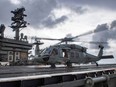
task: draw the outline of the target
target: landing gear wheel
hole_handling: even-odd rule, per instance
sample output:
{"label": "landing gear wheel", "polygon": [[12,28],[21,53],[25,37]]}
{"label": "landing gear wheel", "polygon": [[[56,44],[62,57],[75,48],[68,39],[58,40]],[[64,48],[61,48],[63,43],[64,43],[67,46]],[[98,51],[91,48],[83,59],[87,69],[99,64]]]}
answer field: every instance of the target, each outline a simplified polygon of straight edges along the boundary
{"label": "landing gear wheel", "polygon": [[69,60],[66,64],[68,68],[72,68],[72,64]]}
{"label": "landing gear wheel", "polygon": [[96,66],[99,66],[97,62],[95,62]]}
{"label": "landing gear wheel", "polygon": [[51,68],[56,68],[55,64],[51,64]]}

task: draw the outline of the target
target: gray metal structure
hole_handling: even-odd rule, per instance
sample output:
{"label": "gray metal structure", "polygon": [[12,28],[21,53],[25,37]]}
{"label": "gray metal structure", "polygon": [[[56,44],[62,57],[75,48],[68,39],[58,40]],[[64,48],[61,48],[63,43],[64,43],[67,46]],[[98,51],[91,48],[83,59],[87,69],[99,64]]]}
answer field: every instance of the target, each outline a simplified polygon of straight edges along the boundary
{"label": "gray metal structure", "polygon": [[7,67],[0,67],[0,87],[116,87],[116,65],[101,65],[98,67],[97,67],[93,65],[91,66],[87,65],[85,66],[79,66],[72,68],[68,69],[64,67],[59,67],[55,69],[45,68],[46,67],[32,66],[19,66],[11,67],[13,66]]}
{"label": "gray metal structure", "polygon": [[26,27],[27,23],[28,22],[24,21],[24,17],[28,16],[25,14],[24,15],[25,8],[23,6],[22,8],[18,8],[15,10],[10,12],[14,14],[14,16],[10,19],[14,22],[12,22],[10,27],[14,29],[12,30],[15,31],[15,39],[18,40],[19,40],[19,36],[20,28],[28,27],[27,26]]}
{"label": "gray metal structure", "polygon": [[5,27],[2,23],[0,26],[0,62],[8,62],[12,65],[17,65],[18,63],[18,65],[27,63],[28,59],[28,53],[29,55],[28,51],[32,48],[32,44],[29,44],[27,40],[27,36],[22,33],[21,32],[21,36],[20,37],[20,32],[21,28],[22,28],[26,27],[27,23],[28,22],[24,21],[24,17],[28,16],[25,14],[24,13],[25,9],[23,6],[22,8],[18,8],[15,10],[10,12],[13,13],[14,16],[10,19],[14,22],[12,22],[10,27],[14,30],[12,31],[15,31],[15,39],[11,39],[10,37],[5,37],[4,34]]}

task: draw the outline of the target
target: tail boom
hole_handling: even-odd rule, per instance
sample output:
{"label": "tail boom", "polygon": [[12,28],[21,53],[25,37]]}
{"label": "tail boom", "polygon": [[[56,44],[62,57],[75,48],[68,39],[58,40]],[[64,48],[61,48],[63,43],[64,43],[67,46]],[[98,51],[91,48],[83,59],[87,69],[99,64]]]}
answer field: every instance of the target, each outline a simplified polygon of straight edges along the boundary
{"label": "tail boom", "polygon": [[112,55],[104,55],[106,56],[101,56],[101,59],[111,59],[115,57]]}

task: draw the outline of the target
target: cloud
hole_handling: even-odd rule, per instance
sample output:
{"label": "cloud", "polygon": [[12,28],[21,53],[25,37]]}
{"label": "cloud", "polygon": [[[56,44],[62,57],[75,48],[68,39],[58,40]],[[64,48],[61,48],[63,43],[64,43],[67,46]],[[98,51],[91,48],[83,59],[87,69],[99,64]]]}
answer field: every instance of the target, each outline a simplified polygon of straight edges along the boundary
{"label": "cloud", "polygon": [[25,20],[31,24],[31,26],[36,27],[40,25],[43,20],[44,19],[48,17],[48,16],[51,12],[57,5],[56,1],[54,0],[21,0],[19,3],[19,0],[18,0],[18,4],[17,2],[15,3],[12,2],[12,0],[0,0],[0,12],[1,10],[0,15],[0,22],[6,24],[11,24],[11,17],[14,15],[9,12],[12,10],[16,10],[14,9],[19,8],[23,6],[27,9],[26,10],[25,13],[27,14],[27,18]]}
{"label": "cloud", "polygon": [[15,6],[8,0],[0,0],[0,23],[10,25],[11,20],[10,22],[12,14],[9,12],[15,8]]}
{"label": "cloud", "polygon": [[67,3],[63,3],[63,1],[60,1],[58,2],[62,8],[63,7],[70,9],[72,11],[77,13],[78,14],[84,14],[84,13],[88,11],[86,10],[88,10],[86,6],[82,5],[80,5],[77,3],[73,4],[69,3],[65,2]]}
{"label": "cloud", "polygon": [[[48,16],[52,14],[53,15],[55,15],[55,13],[53,14],[52,12],[53,10],[58,8],[62,9],[62,5],[60,8],[59,3],[61,6],[62,2],[63,1],[51,0],[28,0],[30,1],[24,0],[26,1],[22,1],[22,5],[24,5],[27,10],[26,11],[26,12],[28,16],[27,21],[29,21],[31,25],[31,26],[36,27],[41,27],[41,25],[45,27],[51,27],[51,28],[57,25],[58,24],[63,23],[68,17],[65,15],[63,15],[59,18],[54,19],[56,20],[52,20],[52,18]],[[86,10],[87,9],[80,7],[82,6],[71,7],[73,6],[64,5],[64,7],[68,7],[70,9],[74,9],[72,10],[80,14],[84,13]]]}
{"label": "cloud", "polygon": [[116,20],[112,21],[110,28],[111,29],[116,28]]}
{"label": "cloud", "polygon": [[19,0],[11,0],[9,1],[13,4],[16,4],[17,5],[21,3],[21,1]]}
{"label": "cloud", "polygon": [[52,10],[56,8],[57,4],[55,0],[29,0],[31,1],[26,0],[22,2],[22,5],[24,5],[26,9],[27,16],[27,20],[30,24],[30,25],[34,27],[38,27],[44,19],[46,19],[50,14]]}
{"label": "cloud", "polygon": [[95,6],[97,6],[95,7],[102,8],[100,7],[105,8],[114,9],[115,11],[116,5],[115,6],[116,0],[59,0],[60,2],[68,4],[77,5],[78,4],[79,5],[83,5],[92,6],[90,7]]}
{"label": "cloud", "polygon": [[61,17],[54,20],[53,21],[52,17],[48,17],[47,19],[42,22],[43,26],[46,27],[50,27],[48,28],[54,27],[58,24],[62,23],[68,19],[68,17],[67,16],[63,16]]}
{"label": "cloud", "polygon": [[108,38],[116,41],[116,20],[112,21],[112,23],[110,25],[110,30],[109,35],[110,33],[110,38]]}
{"label": "cloud", "polygon": [[107,23],[99,25],[98,25],[95,30],[95,32],[104,31],[104,30],[108,30],[109,28],[107,24]]}
{"label": "cloud", "polygon": [[[109,26],[108,25],[107,23],[103,24],[97,26],[95,30],[106,30],[108,31],[104,31],[99,33],[95,33],[92,38],[93,38],[93,41],[106,42],[110,41],[108,40],[112,40],[116,41],[116,20],[114,20],[114,22],[113,20]],[[102,44],[107,48],[109,48],[109,44]],[[97,47],[95,45],[91,45],[92,48]]]}
{"label": "cloud", "polygon": [[80,14],[84,14],[87,10],[88,9],[81,6],[75,6],[77,7],[72,7],[72,11],[73,9],[76,13]]}
{"label": "cloud", "polygon": [[[26,9],[25,13],[27,14],[27,18],[25,20],[30,23],[30,26],[38,28],[42,25],[43,26],[52,28],[53,27],[59,24],[64,23],[64,21],[68,21],[66,20],[71,16],[67,15],[61,15],[61,17],[57,18],[54,19],[54,20],[50,17],[48,16],[54,13],[52,13],[53,10],[59,8],[57,9],[65,8],[69,9],[73,12],[72,13],[74,12],[78,14],[84,14],[88,10],[85,5],[88,5],[92,7],[92,6],[96,6],[99,7],[99,5],[103,6],[103,8],[105,4],[105,7],[110,7],[108,8],[115,6],[114,4],[116,1],[114,0],[93,0],[95,1],[91,0],[16,0],[14,4],[13,0],[0,0],[0,12],[1,10],[0,17],[0,22],[5,24],[10,25],[11,23],[11,18],[13,15],[9,12],[12,10],[17,9],[15,8],[24,6]],[[54,14],[55,16],[55,13]]]}

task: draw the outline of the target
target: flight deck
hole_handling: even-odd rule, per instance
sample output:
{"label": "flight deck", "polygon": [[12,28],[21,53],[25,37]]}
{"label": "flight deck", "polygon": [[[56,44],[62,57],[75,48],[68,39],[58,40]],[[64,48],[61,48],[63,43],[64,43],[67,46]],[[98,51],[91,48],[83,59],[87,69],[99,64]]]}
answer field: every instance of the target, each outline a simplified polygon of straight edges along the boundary
{"label": "flight deck", "polygon": [[[54,68],[49,68],[49,66],[48,65],[44,66],[37,65],[33,66],[0,66],[0,87],[41,87],[76,87],[85,87],[87,84],[87,87],[115,87],[116,85],[116,65],[114,64],[110,64],[106,65],[101,65],[97,66],[93,65],[81,65],[75,66],[72,68],[67,68],[64,66],[57,66],[57,67],[53,69]],[[103,86],[103,85],[107,85],[108,86]]]}

